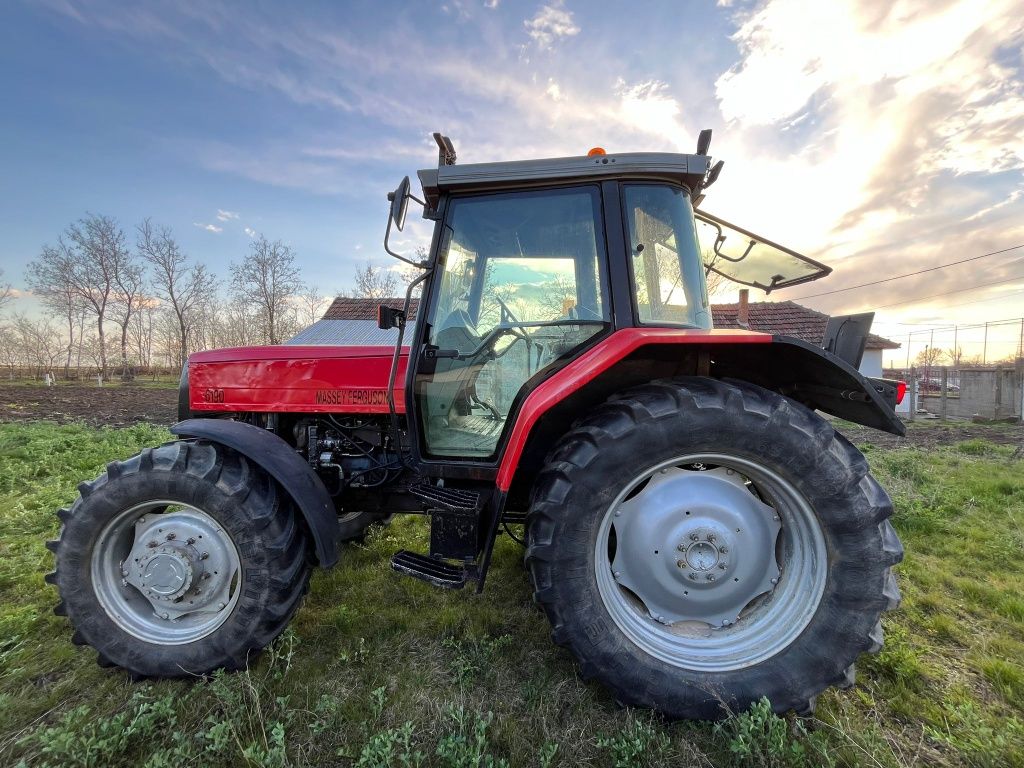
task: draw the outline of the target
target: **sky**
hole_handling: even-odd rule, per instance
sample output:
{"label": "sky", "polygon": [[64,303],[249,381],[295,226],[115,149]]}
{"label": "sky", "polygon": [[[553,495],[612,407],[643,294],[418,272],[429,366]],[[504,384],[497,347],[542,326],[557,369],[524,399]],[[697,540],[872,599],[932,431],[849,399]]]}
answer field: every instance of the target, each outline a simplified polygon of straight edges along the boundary
{"label": "sky", "polygon": [[[597,144],[610,151],[693,151],[699,130],[714,129],[711,151],[726,167],[702,206],[717,215],[831,265],[835,272],[823,281],[772,293],[831,314],[876,309],[875,330],[903,342],[910,331],[1024,316],[1024,248],[849,292],[845,288],[1024,244],[1024,13],[1014,0],[680,2],[441,0],[434,2],[113,2],[109,0],[13,0],[0,9],[0,270],[22,295],[15,308],[32,309],[24,288],[24,266],[85,212],[112,215],[129,231],[146,216],[173,229],[186,252],[224,277],[257,232],[292,245],[305,278],[327,294],[348,289],[357,265],[393,266],[382,248],[388,193],[404,175],[438,162],[431,131],[451,136],[461,163],[583,154]],[[429,238],[429,224],[412,215],[396,246],[410,250]]]}

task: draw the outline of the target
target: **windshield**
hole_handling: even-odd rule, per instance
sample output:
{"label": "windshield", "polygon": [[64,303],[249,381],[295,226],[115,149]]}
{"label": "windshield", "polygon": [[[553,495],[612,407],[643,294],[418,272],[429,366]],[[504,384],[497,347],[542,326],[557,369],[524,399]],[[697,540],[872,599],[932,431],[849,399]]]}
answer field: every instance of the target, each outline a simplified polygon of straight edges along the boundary
{"label": "windshield", "polygon": [[735,282],[762,289],[766,292],[807,282],[826,276],[832,271],[829,267],[703,211],[697,211],[694,217],[703,260],[707,269]]}
{"label": "windshield", "polygon": [[639,318],[642,323],[710,328],[711,320],[706,294],[705,277],[695,239],[693,213],[688,193],[681,188],[665,185],[627,185],[624,192],[624,202],[630,237],[631,255],[629,260],[634,280],[634,292]]}

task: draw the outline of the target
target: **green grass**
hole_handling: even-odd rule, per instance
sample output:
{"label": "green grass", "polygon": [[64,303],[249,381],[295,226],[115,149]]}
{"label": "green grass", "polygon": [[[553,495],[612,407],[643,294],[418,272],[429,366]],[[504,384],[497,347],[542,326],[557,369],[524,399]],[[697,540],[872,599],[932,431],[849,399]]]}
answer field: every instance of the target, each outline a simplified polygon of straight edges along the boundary
{"label": "green grass", "polygon": [[569,655],[551,644],[547,622],[532,604],[518,546],[502,538],[485,594],[438,591],[390,572],[387,557],[399,547],[422,548],[428,531],[421,520],[406,517],[372,534],[365,545],[346,546],[341,567],[314,575],[311,593],[292,626],[250,671],[204,681],[131,683],[123,673],[97,668],[92,651],[72,647],[67,621],[51,614],[55,592],[42,581],[52,559],[42,543],[57,531],[53,510],[74,499],[76,482],[96,475],[106,462],[168,438],[163,430],[143,425],[119,430],[40,424],[1,424],[0,429],[0,765],[263,766],[308,765],[398,766],[877,765],[1024,765],[1024,464],[1010,459],[1013,449],[975,440],[932,451],[865,449],[875,472],[897,501],[895,523],[908,550],[899,574],[905,605],[884,621],[888,640],[882,654],[862,659],[856,688],[823,694],[814,720],[777,719],[763,705],[721,724],[663,723],[648,713],[619,709],[601,687],[581,682]]}

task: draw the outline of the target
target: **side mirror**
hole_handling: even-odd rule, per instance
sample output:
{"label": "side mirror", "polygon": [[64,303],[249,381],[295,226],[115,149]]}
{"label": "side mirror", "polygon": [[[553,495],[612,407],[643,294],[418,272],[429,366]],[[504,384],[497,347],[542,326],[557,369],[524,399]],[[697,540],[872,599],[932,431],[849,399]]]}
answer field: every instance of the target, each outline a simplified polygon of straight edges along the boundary
{"label": "side mirror", "polygon": [[382,305],[379,305],[377,315],[379,329],[386,330],[392,328],[402,328],[405,324],[405,314],[403,310]]}
{"label": "side mirror", "polygon": [[399,231],[403,230],[407,213],[410,188],[410,179],[406,175],[393,193],[389,193],[388,198],[391,203],[390,216],[394,225]]}

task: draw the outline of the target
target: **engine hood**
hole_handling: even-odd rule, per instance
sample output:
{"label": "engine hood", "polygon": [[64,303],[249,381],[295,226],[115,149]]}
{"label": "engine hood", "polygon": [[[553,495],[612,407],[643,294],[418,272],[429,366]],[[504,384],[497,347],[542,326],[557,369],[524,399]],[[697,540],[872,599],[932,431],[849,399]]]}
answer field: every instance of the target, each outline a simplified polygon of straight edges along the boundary
{"label": "engine hood", "polygon": [[[385,346],[278,346],[240,347],[197,352],[190,356],[187,364],[189,409],[194,413],[251,411],[278,412],[388,413],[387,388],[394,347]],[[395,404],[399,412],[404,411],[404,377],[409,351],[403,348],[396,381]]]}

